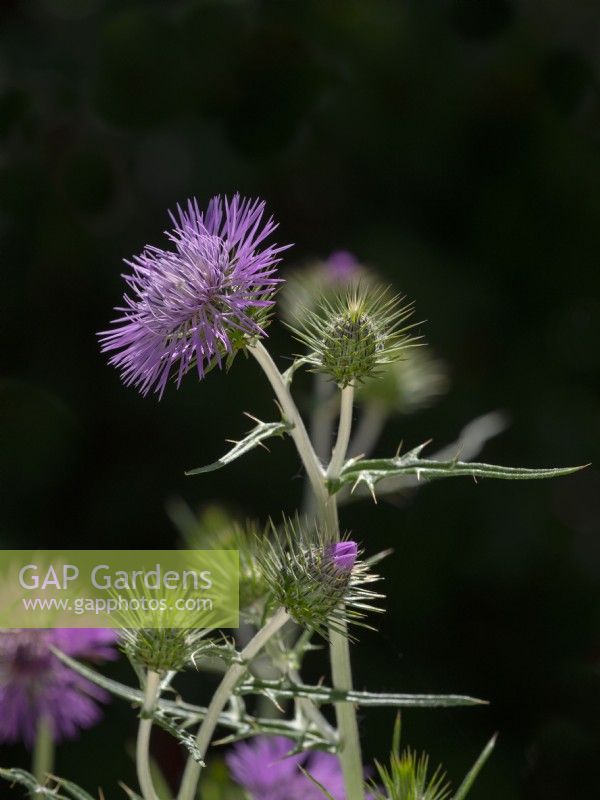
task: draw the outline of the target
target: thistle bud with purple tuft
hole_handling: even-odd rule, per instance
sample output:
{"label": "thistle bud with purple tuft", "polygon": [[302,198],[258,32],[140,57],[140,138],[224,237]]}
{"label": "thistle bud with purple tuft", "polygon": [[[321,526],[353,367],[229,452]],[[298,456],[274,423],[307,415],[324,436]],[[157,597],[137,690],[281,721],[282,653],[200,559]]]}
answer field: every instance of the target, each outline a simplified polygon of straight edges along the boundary
{"label": "thistle bud with purple tuft", "polygon": [[332,544],[320,528],[308,525],[297,518],[284,520],[280,529],[273,527],[273,533],[257,550],[259,564],[269,588],[269,595],[274,605],[283,607],[298,624],[327,638],[327,629],[345,631],[347,622],[363,625],[364,611],[381,611],[371,603],[384,596],[364,587],[380,578],[370,572],[366,564],[358,559],[359,552],[356,542],[347,540]]}

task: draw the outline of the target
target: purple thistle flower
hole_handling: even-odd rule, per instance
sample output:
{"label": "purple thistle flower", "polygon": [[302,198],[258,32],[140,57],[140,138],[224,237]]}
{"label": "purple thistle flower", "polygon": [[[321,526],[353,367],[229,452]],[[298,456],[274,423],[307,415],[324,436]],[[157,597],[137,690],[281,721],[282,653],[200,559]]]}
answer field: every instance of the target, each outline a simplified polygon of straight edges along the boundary
{"label": "purple thistle flower", "polygon": [[114,328],[99,333],[103,352],[112,352],[110,363],[119,368],[124,384],[137,386],[144,396],[151,388],[161,397],[171,373],[179,386],[183,376],[195,365],[201,380],[209,369],[244,346],[248,337],[264,337],[269,308],[273,305],[273,296],[280,281],[276,276],[276,266],[280,260],[278,254],[287,247],[263,246],[264,240],[278,227],[272,218],[264,220],[265,202],[245,199],[236,194],[231,200],[213,197],[204,213],[194,198],[170,216],[174,227],[166,233],[172,247],[168,251],[148,244],[141,254],[126,262],[134,272],[124,277],[130,291],[124,295],[124,306],[115,309],[123,314],[113,321]]}
{"label": "purple thistle flower", "polygon": [[[300,771],[300,766],[323,786],[335,800],[345,800],[343,777],[337,756],[319,751],[313,751],[287,755],[294,749],[294,742],[284,737],[259,736],[251,741],[237,744],[226,756],[226,762],[232,776],[248,793],[252,800],[323,800],[323,794],[316,785]],[[372,800],[371,795],[367,795],[368,800]]]}
{"label": "purple thistle flower", "polygon": [[55,629],[51,630],[17,630],[0,633],[0,742],[12,742],[23,741],[29,748],[33,745],[40,720],[48,720],[54,741],[76,737],[80,729],[91,727],[102,717],[98,703],[109,700],[109,694],[63,664],[50,652],[49,645],[54,645],[70,656],[96,661],[116,659],[118,654],[113,646],[116,641],[115,631],[100,629]]}
{"label": "purple thistle flower", "polygon": [[252,800],[323,800],[323,793],[299,770],[300,766],[322,784],[336,800],[344,800],[345,794],[338,757],[319,751],[288,755],[294,748],[293,741],[283,737],[273,737],[259,736],[250,742],[237,744],[226,756],[226,762],[234,779],[248,792]]}
{"label": "purple thistle flower", "polygon": [[356,542],[352,541],[342,541],[331,546],[328,554],[331,561],[338,569],[345,571],[351,571],[357,559],[358,553],[358,546]]}

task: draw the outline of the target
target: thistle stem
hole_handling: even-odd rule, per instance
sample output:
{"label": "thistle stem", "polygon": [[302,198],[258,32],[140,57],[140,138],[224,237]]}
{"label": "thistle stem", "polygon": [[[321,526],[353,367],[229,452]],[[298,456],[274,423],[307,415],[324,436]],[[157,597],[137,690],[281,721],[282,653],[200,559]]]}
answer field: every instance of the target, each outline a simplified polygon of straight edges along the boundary
{"label": "thistle stem", "polygon": [[[335,704],[336,716],[341,744],[339,755],[344,781],[346,800],[364,800],[364,781],[361,748],[355,707],[349,702],[339,702]],[[342,606],[340,617],[341,623],[329,629],[330,657],[333,687],[345,691],[351,691],[353,687],[351,664],[346,617]],[[346,456],[351,432],[354,391],[352,386],[347,386],[341,391],[340,408],[340,417],[336,442],[327,472],[328,480],[338,478]],[[339,542],[340,535],[336,495],[329,497],[324,510],[323,520],[331,537]]]}
{"label": "thistle stem", "polygon": [[303,420],[291,395],[290,390],[270,355],[262,343],[259,341],[254,345],[248,348],[263,370],[272,387],[281,408],[283,416],[292,427],[290,432],[307,473],[311,485],[319,503],[323,506],[327,501],[328,494],[324,482],[324,471],[317,457],[309,437]]}
{"label": "thistle stem", "polygon": [[53,768],[55,751],[51,725],[47,717],[43,715],[38,721],[36,734],[32,758],[32,771],[38,783],[43,784],[48,774],[52,772]]}
{"label": "thistle stem", "polygon": [[136,750],[136,762],[139,786],[144,800],[159,800],[153,785],[150,769],[149,749],[152,726],[152,714],[155,709],[160,692],[161,679],[159,673],[148,669],[146,677],[146,683],[140,721],[138,731]]}
{"label": "thistle stem", "polygon": [[354,388],[351,384],[342,389],[341,393],[340,408],[340,415],[337,436],[333,451],[331,460],[327,470],[327,479],[334,479],[338,477],[343,466],[349,442],[352,425],[352,417],[354,394]]}
{"label": "thistle stem", "polygon": [[[233,690],[248,668],[248,663],[256,656],[271,637],[289,620],[289,614],[281,607],[255,635],[240,653],[241,663],[234,663],[229,668],[212,698],[205,717],[199,729],[196,739],[196,745],[200,758],[204,758],[218,722],[218,718],[231,696]],[[203,765],[190,757],[187,762],[177,800],[194,800],[201,771]]]}
{"label": "thistle stem", "polygon": [[[291,433],[316,498],[319,514],[332,539],[339,540],[339,526],[336,497],[329,494],[326,483],[326,475],[316,455],[302,419],[286,383],[267,350],[260,341],[249,349],[264,371],[275,393],[285,418],[293,425]],[[355,708],[351,703],[339,702],[335,707],[341,745],[339,755],[344,780],[346,800],[364,800],[364,782],[361,750]],[[342,630],[329,630],[333,686],[343,690],[353,689],[349,646],[344,621]],[[333,456],[327,472],[327,477],[336,478],[343,464],[351,431],[353,391],[350,386],[347,392],[342,391],[339,429]],[[178,800],[192,800],[192,795],[180,794]]]}

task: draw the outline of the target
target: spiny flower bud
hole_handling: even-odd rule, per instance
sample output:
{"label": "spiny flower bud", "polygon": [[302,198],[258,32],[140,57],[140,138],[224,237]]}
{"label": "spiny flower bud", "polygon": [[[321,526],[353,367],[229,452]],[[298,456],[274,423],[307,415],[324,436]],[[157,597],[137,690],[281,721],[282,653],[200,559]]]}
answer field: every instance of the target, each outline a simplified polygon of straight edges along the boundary
{"label": "spiny flower bud", "polygon": [[167,593],[164,588],[153,590],[144,588],[139,594],[130,589],[110,593],[118,606],[111,616],[115,626],[119,628],[121,648],[134,664],[161,674],[171,671],[180,671],[194,664],[196,659],[218,646],[208,637],[212,630],[200,627],[201,619],[195,620],[193,612],[185,611],[185,600],[192,596],[188,589],[171,590]]}
{"label": "spiny flower bud", "polygon": [[296,519],[284,521],[281,531],[273,528],[273,535],[262,542],[258,557],[263,572],[268,580],[271,599],[275,605],[284,607],[295,621],[301,626],[327,636],[327,628],[332,628],[341,632],[345,630],[345,620],[360,624],[366,610],[379,611],[369,603],[382,596],[363,587],[380,578],[370,573],[364,563],[357,561],[358,545],[352,541],[333,543],[318,529],[311,529]]}
{"label": "spiny flower bud", "polygon": [[340,387],[359,384],[381,372],[382,367],[402,358],[406,349],[416,343],[416,339],[408,333],[415,325],[402,326],[413,313],[413,307],[403,305],[398,297],[388,297],[386,290],[367,291],[358,285],[343,294],[339,294],[332,302],[324,297],[317,312],[307,310],[300,328],[291,328],[298,339],[308,347],[307,361],[315,371],[330,375]]}

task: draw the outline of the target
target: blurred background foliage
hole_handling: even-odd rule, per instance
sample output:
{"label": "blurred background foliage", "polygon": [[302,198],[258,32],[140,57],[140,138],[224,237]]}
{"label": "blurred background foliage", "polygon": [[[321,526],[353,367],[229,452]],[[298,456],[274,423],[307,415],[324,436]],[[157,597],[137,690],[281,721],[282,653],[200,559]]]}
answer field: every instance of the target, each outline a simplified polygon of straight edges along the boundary
{"label": "blurred background foliage", "polygon": [[[94,331],[105,328],[122,291],[120,260],[161,239],[167,208],[194,194],[203,204],[213,193],[232,192],[263,196],[281,223],[278,240],[295,242],[288,265],[347,247],[415,302],[429,344],[450,368],[451,391],[433,407],[387,425],[379,454],[432,437],[437,446],[453,440],[465,421],[498,407],[509,414],[512,426],[484,449],[486,461],[538,467],[599,461],[600,245],[599,8],[592,0],[297,0],[26,0],[4,0],[0,6],[0,143],[3,363],[0,391],[2,547],[169,547],[179,541],[166,506],[182,498],[194,509],[223,500],[236,512],[262,518],[296,508],[303,488],[290,442],[275,442],[270,456],[258,450],[225,472],[191,480],[182,471],[220,456],[226,439],[247,430],[244,409],[268,420],[274,412],[270,393],[255,365],[240,357],[229,376],[214,373],[200,386],[192,377],[160,402],[125,389],[99,353]],[[599,474],[594,467],[573,477],[545,484],[442,482],[427,487],[403,503],[353,504],[342,520],[371,552],[392,545],[396,553],[383,564],[390,596],[380,635],[365,634],[355,653],[358,688],[469,693],[491,700],[490,708],[406,713],[404,741],[430,751],[456,781],[495,729],[501,732],[498,747],[473,797],[544,800],[599,797]],[[102,726],[61,749],[57,771],[91,789],[101,783],[112,798],[118,777],[134,784],[132,764],[117,746],[136,726],[131,710],[114,701]],[[367,757],[386,756],[393,716],[384,710],[366,713],[362,723]],[[157,734],[156,756],[175,776],[184,758],[174,743]],[[272,349],[282,357],[295,350],[281,324],[272,327]],[[27,764],[24,750],[4,747],[1,762]],[[208,692],[195,680],[188,683],[200,700]],[[319,678],[324,662],[314,656],[312,677]],[[310,382],[299,383],[300,398],[308,398]]]}

